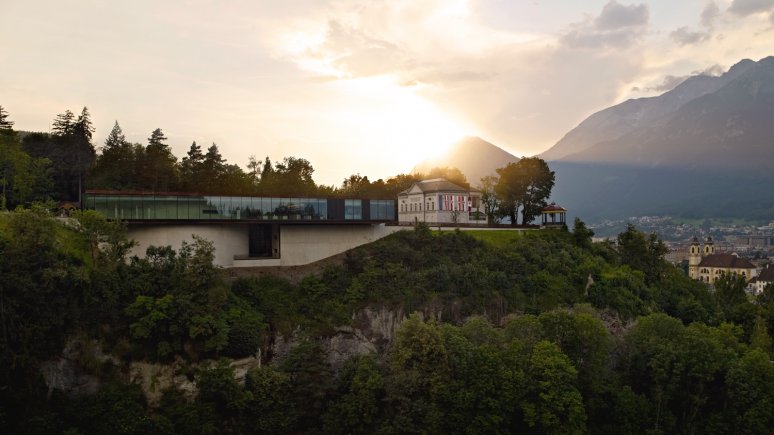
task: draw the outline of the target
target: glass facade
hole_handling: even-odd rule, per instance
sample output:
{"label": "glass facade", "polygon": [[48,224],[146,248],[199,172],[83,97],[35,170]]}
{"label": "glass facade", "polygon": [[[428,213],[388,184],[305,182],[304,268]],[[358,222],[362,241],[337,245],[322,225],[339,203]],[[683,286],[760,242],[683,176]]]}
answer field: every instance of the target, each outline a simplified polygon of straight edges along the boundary
{"label": "glass facade", "polygon": [[370,200],[370,220],[395,220],[395,201],[391,200]]}
{"label": "glass facade", "polygon": [[362,200],[357,199],[346,199],[344,203],[345,209],[345,220],[362,220]]}
{"label": "glass facade", "polygon": [[395,221],[395,200],[371,200],[367,211],[371,213],[364,218],[364,203],[369,201],[357,199],[293,198],[214,196],[95,193],[86,192],[85,208],[95,210],[111,219],[130,220],[289,220],[297,221],[316,220],[329,220],[329,202],[334,207],[344,211],[344,216],[339,211],[337,219],[377,221]]}

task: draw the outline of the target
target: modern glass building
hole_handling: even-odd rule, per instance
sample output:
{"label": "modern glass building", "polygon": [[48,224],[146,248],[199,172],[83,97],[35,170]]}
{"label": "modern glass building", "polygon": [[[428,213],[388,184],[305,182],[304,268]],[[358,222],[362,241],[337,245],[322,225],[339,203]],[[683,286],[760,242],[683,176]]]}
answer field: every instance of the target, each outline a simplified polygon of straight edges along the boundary
{"label": "modern glass building", "polygon": [[[221,259],[222,264],[232,265],[241,260],[270,259],[280,259],[283,234],[318,234],[321,225],[328,226],[357,225],[361,228],[352,234],[362,234],[364,226],[369,225],[397,222],[396,200],[292,197],[260,197],[205,195],[178,193],[154,193],[87,190],[84,200],[84,208],[95,210],[110,219],[118,219],[130,223],[130,235],[144,246],[162,243],[175,243],[169,238],[180,233],[196,232],[212,239],[221,254],[230,256],[228,260]],[[350,235],[339,233],[343,239]],[[334,235],[336,229],[329,228]]]}
{"label": "modern glass building", "polygon": [[341,222],[392,222],[397,221],[395,200],[373,199],[300,198],[254,197],[156,193],[135,193],[91,190],[86,192],[84,204],[86,209],[96,210],[108,218],[133,221],[285,221],[299,223],[316,221]]}

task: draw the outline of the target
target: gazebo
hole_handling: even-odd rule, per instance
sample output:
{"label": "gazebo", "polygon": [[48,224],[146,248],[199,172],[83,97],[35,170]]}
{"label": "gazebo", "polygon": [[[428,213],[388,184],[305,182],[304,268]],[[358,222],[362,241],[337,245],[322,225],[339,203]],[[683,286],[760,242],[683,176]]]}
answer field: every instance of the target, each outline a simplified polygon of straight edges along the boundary
{"label": "gazebo", "polygon": [[566,214],[567,210],[553,202],[547,206],[542,209],[542,226],[547,227],[560,227],[566,224]]}

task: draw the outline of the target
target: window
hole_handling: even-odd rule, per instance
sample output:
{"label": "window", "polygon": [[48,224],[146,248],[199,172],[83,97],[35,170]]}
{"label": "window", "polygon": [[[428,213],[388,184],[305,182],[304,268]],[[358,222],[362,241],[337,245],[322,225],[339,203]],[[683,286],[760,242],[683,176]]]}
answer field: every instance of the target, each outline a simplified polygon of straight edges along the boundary
{"label": "window", "polygon": [[362,200],[348,199],[345,202],[345,220],[362,220]]}
{"label": "window", "polygon": [[370,200],[370,220],[390,220],[394,219],[394,201],[390,200]]}

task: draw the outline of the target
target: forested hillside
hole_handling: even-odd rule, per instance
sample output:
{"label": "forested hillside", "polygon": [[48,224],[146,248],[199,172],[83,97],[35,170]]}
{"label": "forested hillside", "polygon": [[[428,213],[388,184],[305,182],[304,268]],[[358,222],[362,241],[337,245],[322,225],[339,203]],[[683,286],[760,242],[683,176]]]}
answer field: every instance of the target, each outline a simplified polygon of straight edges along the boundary
{"label": "forested hillside", "polygon": [[[350,252],[343,263],[294,283],[271,277],[228,280],[212,263],[212,244],[199,238],[179,252],[163,247],[149,249],[147,258],[124,259],[128,246],[121,225],[86,211],[67,221],[52,219],[43,207],[0,214],[0,429],[4,433],[392,433],[767,433],[774,425],[774,373],[770,333],[774,327],[774,288],[749,301],[739,280],[725,279],[713,293],[663,261],[663,244],[631,227],[619,236],[617,243],[591,243],[591,234],[579,221],[573,231],[493,232],[435,232],[420,226]],[[358,314],[368,308],[413,313],[387,342],[376,344],[374,352],[356,352],[338,365],[330,364],[324,341],[345,329],[359,331]],[[74,394],[48,387],[40,373],[41,364],[56,358],[75,336],[99,349],[80,349],[77,365],[101,381],[95,394]],[[156,403],[149,402],[140,386],[131,382],[127,367],[137,360],[172,365],[195,384],[197,394],[171,388]],[[228,360],[261,353],[262,363],[251,368],[241,383]],[[271,355],[272,341],[292,337],[287,354]]]}

